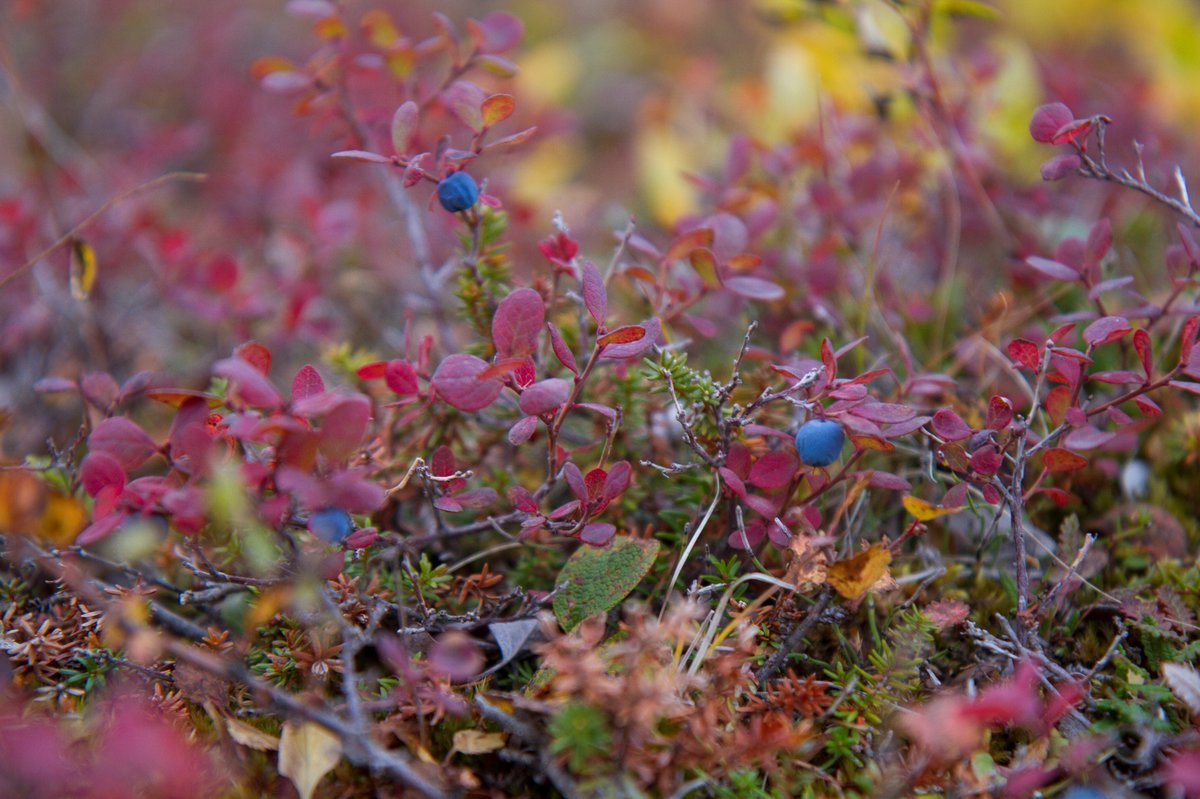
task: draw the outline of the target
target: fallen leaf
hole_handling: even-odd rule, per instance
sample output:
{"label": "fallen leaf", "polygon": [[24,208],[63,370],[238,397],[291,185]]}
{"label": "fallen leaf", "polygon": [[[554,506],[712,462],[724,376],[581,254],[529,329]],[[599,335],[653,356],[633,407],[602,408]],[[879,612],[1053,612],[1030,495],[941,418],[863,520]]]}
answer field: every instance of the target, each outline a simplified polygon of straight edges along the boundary
{"label": "fallen leaf", "polygon": [[810,536],[799,534],[792,537],[788,545],[793,554],[792,560],[788,567],[785,579],[794,585],[810,584],[821,585],[827,581],[827,557],[821,549],[814,544]]}
{"label": "fallen leaf", "polygon": [[507,736],[504,732],[487,732],[476,730],[461,730],[453,734],[453,750],[468,755],[486,754],[501,749],[505,744]]}
{"label": "fallen leaf", "polygon": [[280,739],[249,724],[233,718],[226,718],[225,723],[231,738],[238,743],[244,746],[261,751],[274,751],[279,749]]}
{"label": "fallen leaf", "polygon": [[880,590],[876,586],[890,576],[887,568],[891,561],[891,551],[886,547],[877,543],[851,558],[832,563],[827,568],[827,583],[846,599],[857,600],[871,590]]}
{"label": "fallen leaf", "polygon": [[1200,676],[1195,669],[1185,664],[1169,662],[1162,665],[1164,678],[1177,698],[1181,700],[1194,714],[1200,714]]}
{"label": "fallen leaf", "polygon": [[336,765],[342,754],[341,739],[324,727],[310,720],[299,724],[288,722],[284,724],[278,747],[278,769],[281,774],[291,780],[296,787],[301,799],[312,799],[314,790],[323,777]]}

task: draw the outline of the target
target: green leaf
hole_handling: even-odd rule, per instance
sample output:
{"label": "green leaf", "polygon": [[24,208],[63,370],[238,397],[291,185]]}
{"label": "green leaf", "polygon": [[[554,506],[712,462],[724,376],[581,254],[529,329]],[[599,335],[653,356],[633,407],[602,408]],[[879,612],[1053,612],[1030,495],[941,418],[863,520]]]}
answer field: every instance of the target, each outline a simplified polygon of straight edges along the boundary
{"label": "green leaf", "polygon": [[558,577],[558,583],[571,583],[554,597],[553,609],[562,628],[569,632],[590,616],[610,610],[631,593],[652,566],[659,549],[659,541],[634,539],[628,536],[617,536],[607,547],[599,548],[583,546],[568,560]]}

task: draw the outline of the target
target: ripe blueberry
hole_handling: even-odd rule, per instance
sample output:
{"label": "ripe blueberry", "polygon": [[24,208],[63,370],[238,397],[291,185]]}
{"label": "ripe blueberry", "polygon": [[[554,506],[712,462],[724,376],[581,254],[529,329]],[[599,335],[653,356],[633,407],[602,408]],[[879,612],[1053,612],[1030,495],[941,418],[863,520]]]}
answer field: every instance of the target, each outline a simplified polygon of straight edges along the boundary
{"label": "ripe blueberry", "polygon": [[471,176],[464,172],[460,171],[451,174],[444,178],[438,183],[437,190],[438,199],[443,208],[452,213],[464,211],[474,206],[478,199],[479,193],[477,184]]}
{"label": "ripe blueberry", "polygon": [[798,455],[804,463],[811,466],[824,467],[834,462],[839,456],[845,441],[845,434],[841,425],[836,421],[825,419],[813,419],[803,424],[796,435],[795,442]]}
{"label": "ripe blueberry", "polygon": [[349,514],[341,508],[332,507],[315,511],[309,515],[308,528],[317,537],[332,543],[340,543],[350,534],[353,528],[353,523]]}

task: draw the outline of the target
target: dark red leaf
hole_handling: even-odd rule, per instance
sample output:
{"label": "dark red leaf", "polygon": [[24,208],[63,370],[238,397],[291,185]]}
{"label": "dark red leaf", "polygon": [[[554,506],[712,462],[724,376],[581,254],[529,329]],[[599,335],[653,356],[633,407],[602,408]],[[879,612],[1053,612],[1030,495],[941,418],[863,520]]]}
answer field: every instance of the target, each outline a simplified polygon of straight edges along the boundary
{"label": "dark red leaf", "polygon": [[1111,342],[1121,338],[1132,330],[1130,323],[1125,317],[1117,316],[1108,316],[1097,320],[1089,325],[1083,332],[1083,338],[1088,345],[1094,348]]}
{"label": "dark red leaf", "polygon": [[1063,441],[1064,447],[1074,450],[1088,450],[1102,446],[1116,437],[1116,433],[1102,431],[1091,425],[1087,425],[1068,432]]}
{"label": "dark red leaf", "polygon": [[1013,419],[1013,403],[1006,397],[994,395],[989,400],[985,425],[987,429],[1000,431],[1006,429]]}
{"label": "dark red leaf", "polygon": [[1036,256],[1029,256],[1024,260],[1028,265],[1042,274],[1057,280],[1074,281],[1080,278],[1079,271],[1067,265],[1054,260]]}
{"label": "dark red leaf", "polygon": [[773,301],[781,299],[786,295],[783,288],[774,282],[764,279],[746,275],[736,275],[723,278],[721,282],[726,289],[745,298],[763,301]]}
{"label": "dark red leaf", "polygon": [[108,536],[123,524],[129,514],[123,513],[112,513],[96,520],[79,534],[74,543],[80,546],[87,546]]}
{"label": "dark red leaf", "polygon": [[1150,418],[1156,418],[1162,415],[1162,409],[1158,404],[1148,397],[1143,395],[1134,399],[1135,403],[1143,415]]}
{"label": "dark red leaf", "polygon": [[486,362],[475,356],[460,353],[451,355],[443,360],[431,378],[431,385],[446,402],[457,409],[468,412],[477,411],[488,406],[498,398],[503,389],[503,384],[497,379],[477,379],[489,367]]}
{"label": "dark red leaf", "polygon": [[1168,385],[1196,394],[1200,394],[1200,382],[1195,382],[1176,380],[1172,380]]}
{"label": "dark red leaf", "polygon": [[972,470],[978,474],[988,476],[995,474],[1003,463],[1003,457],[993,445],[986,445],[976,450],[971,456],[970,465]]}
{"label": "dark red leaf", "polygon": [[1087,135],[1094,125],[1093,120],[1087,119],[1073,120],[1065,124],[1056,131],[1052,138],[1050,143],[1057,145],[1074,141]]}
{"label": "dark red leaf", "polygon": [[507,436],[510,444],[517,446],[528,440],[533,434],[537,427],[538,420],[536,416],[525,416],[512,425],[509,430]]}
{"label": "dark red leaf", "polygon": [[[1186,321],[1182,330],[1180,338],[1181,351],[1179,364],[1187,370],[1191,370],[1193,366],[1191,357],[1197,340],[1197,332],[1200,328],[1200,316],[1193,316]],[[1200,377],[1200,369],[1195,373],[1187,371],[1194,376]]]}
{"label": "dark red leaf", "polygon": [[555,411],[566,402],[571,392],[571,385],[568,381],[558,378],[550,378],[533,384],[522,392],[519,401],[519,406],[522,412],[530,416],[537,416]]}
{"label": "dark red leaf", "polygon": [[152,439],[135,423],[125,417],[113,417],[102,421],[97,425],[88,438],[89,450],[106,452],[114,458],[126,472],[134,471],[156,453],[157,448]]}
{"label": "dark red leaf", "polygon": [[604,546],[610,543],[615,536],[616,529],[615,526],[609,523],[597,522],[586,524],[579,535],[579,540],[584,543],[593,546]]}
{"label": "dark red leaf", "polygon": [[100,372],[86,374],[81,378],[79,386],[81,392],[86,400],[96,407],[102,410],[109,408],[116,400],[120,389],[115,379],[107,373]]}
{"label": "dark red leaf", "polygon": [[800,464],[795,456],[787,452],[768,452],[757,459],[750,468],[748,482],[759,488],[768,489],[780,488],[788,485],[795,474]]}
{"label": "dark red leaf", "polygon": [[1150,337],[1147,331],[1143,329],[1139,329],[1134,332],[1133,339],[1133,346],[1141,362],[1147,383],[1152,378],[1152,345]]}
{"label": "dark red leaf", "polygon": [[1142,383],[1143,379],[1139,374],[1128,370],[1118,370],[1116,371],[1105,371],[1090,373],[1088,379],[1103,383],[1114,384],[1119,384]]}
{"label": "dark red leaf", "polygon": [[599,270],[593,262],[584,260],[581,280],[583,297],[586,308],[600,330],[604,329],[607,312],[607,294],[603,279]]}
{"label": "dark red leaf", "polygon": [[932,426],[935,433],[941,438],[947,441],[955,441],[968,438],[972,435],[973,431],[954,411],[947,409],[936,411],[932,420]]}
{"label": "dark red leaf", "polygon": [[1083,163],[1080,156],[1074,153],[1064,153],[1056,156],[1044,162],[1040,168],[1040,173],[1043,180],[1049,182],[1057,181],[1077,171]]}
{"label": "dark red leaf", "polygon": [[355,373],[357,377],[365,381],[383,378],[386,372],[387,362],[377,361],[365,365],[357,369]]}
{"label": "dark red leaf", "polygon": [[1069,107],[1062,103],[1057,102],[1040,106],[1035,112],[1031,120],[1029,130],[1033,139],[1041,143],[1050,143],[1058,130],[1073,120],[1074,116]]}
{"label": "dark red leaf", "polygon": [[547,325],[551,338],[552,348],[557,359],[568,369],[575,375],[579,375],[579,368],[572,352],[556,327],[553,323],[547,321]]}
{"label": "dark red leaf", "polygon": [[363,395],[351,395],[346,397],[331,409],[321,421],[319,448],[330,459],[337,461],[348,459],[356,452],[366,432],[371,415],[371,402]]}
{"label": "dark red leaf", "polygon": [[540,294],[533,289],[523,288],[512,292],[499,303],[492,322],[492,336],[498,355],[503,358],[514,357],[525,357],[533,354],[537,347],[537,339],[545,321],[544,303]]}
{"label": "dark red leaf", "polygon": [[601,500],[607,503],[620,496],[628,487],[631,481],[632,470],[628,461],[622,460],[612,465],[606,475],[601,491]]}
{"label": "dark red leaf", "polygon": [[[611,360],[623,359],[638,356],[656,344],[661,339],[661,324],[657,318],[652,318],[641,324],[627,327],[641,328],[644,332],[643,336],[628,343],[611,343],[603,347],[600,358]],[[610,336],[620,332],[622,328],[609,334]]]}
{"label": "dark red leaf", "polygon": [[903,422],[891,425],[884,431],[884,437],[890,439],[908,435],[922,428],[933,420],[931,416],[918,416]]}
{"label": "dark red leaf", "polygon": [[906,421],[916,416],[916,411],[907,405],[872,401],[867,401],[851,409],[849,413],[877,423],[894,424]]}
{"label": "dark red leaf", "polygon": [[292,400],[294,401],[318,395],[325,391],[325,384],[319,372],[312,365],[305,365],[298,371],[293,380],[292,387]]}
{"label": "dark red leaf", "polygon": [[877,470],[874,470],[870,473],[869,484],[873,487],[889,490],[908,491],[911,489],[911,484],[906,479],[894,474]]}
{"label": "dark red leaf", "polygon": [[84,459],[80,467],[80,479],[85,491],[91,496],[95,497],[101,490],[109,486],[115,486],[118,492],[124,487],[126,480],[126,473],[120,462],[114,455],[102,450],[96,450],[89,453]]}
{"label": "dark red leaf", "polygon": [[276,389],[260,369],[242,357],[234,357],[221,360],[213,365],[213,374],[228,379],[230,386],[229,396],[235,401],[243,403],[251,407],[270,409],[276,408],[282,405],[282,398]]}
{"label": "dark red leaf", "polygon": [[1054,425],[1061,425],[1066,419],[1067,412],[1072,406],[1072,391],[1064,386],[1058,386],[1051,390],[1045,398],[1045,407]]}

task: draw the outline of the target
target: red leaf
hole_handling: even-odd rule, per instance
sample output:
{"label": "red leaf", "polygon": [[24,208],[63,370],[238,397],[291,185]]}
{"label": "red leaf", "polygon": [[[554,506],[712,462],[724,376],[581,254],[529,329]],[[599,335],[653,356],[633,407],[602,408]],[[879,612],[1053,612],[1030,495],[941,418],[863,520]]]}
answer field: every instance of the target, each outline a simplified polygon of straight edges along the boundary
{"label": "red leaf", "polygon": [[567,461],[562,468],[563,477],[578,500],[585,503],[588,501],[589,497],[588,491],[582,474],[577,466],[572,461]]}
{"label": "red leaf", "polygon": [[1043,143],[1050,143],[1059,130],[1074,119],[1074,115],[1068,106],[1062,103],[1053,103],[1040,106],[1034,113],[1030,123],[1029,131],[1034,140]]}
{"label": "red leaf", "polygon": [[671,263],[677,260],[687,257],[693,250],[703,247],[712,247],[714,235],[712,228],[702,227],[691,230],[676,238],[669,246],[662,260],[667,263]]}
{"label": "red leaf", "polygon": [[582,269],[582,292],[586,308],[596,323],[599,329],[604,329],[607,312],[607,295],[602,276],[595,264],[590,261],[584,261]]}
{"label": "red leaf", "polygon": [[1056,131],[1052,138],[1050,143],[1057,145],[1074,141],[1087,135],[1094,125],[1093,119],[1084,119],[1082,120],[1073,120],[1065,124]]}
{"label": "red leaf", "polygon": [[400,105],[394,113],[391,121],[390,132],[392,144],[396,153],[402,155],[407,152],[408,144],[419,123],[419,109],[415,101],[409,100]]}
{"label": "red leaf", "polygon": [[911,484],[906,479],[894,474],[877,470],[873,470],[870,474],[869,485],[873,487],[889,490],[907,491],[911,489]]}
{"label": "red leaf", "polygon": [[1152,418],[1160,417],[1163,413],[1161,408],[1158,404],[1148,397],[1143,395],[1134,399],[1135,403],[1144,416]]}
{"label": "red leaf", "polygon": [[547,327],[549,330],[553,352],[562,365],[571,371],[574,375],[579,375],[579,368],[572,352],[568,346],[555,325],[551,322],[547,322]]}
{"label": "red leaf", "polygon": [[628,325],[619,328],[599,338],[597,343],[599,347],[606,347],[611,345],[626,344],[636,342],[642,340],[646,335],[646,330],[638,325]]}
{"label": "red leaf", "polygon": [[281,396],[262,371],[242,357],[234,357],[221,360],[214,364],[213,373],[218,376],[227,378],[230,383],[230,395],[234,400],[252,407],[268,409],[279,407],[282,403]]}
{"label": "red leaf", "polygon": [[357,369],[355,373],[359,379],[366,381],[383,378],[386,373],[387,362],[377,361],[365,365]]}
{"label": "red leaf", "polygon": [[515,109],[515,102],[512,95],[502,93],[489,96],[483,103],[481,107],[482,120],[485,127],[490,127],[503,121],[512,115]]}
{"label": "red leaf", "polygon": [[477,411],[488,406],[498,398],[504,386],[499,380],[489,379],[478,379],[478,376],[488,368],[488,363],[477,357],[462,353],[450,355],[443,360],[431,378],[431,385],[446,402],[457,409],[468,412]]}
{"label": "red leaf", "polygon": [[1132,283],[1134,279],[1132,276],[1122,276],[1097,283],[1088,291],[1088,299],[1094,300],[1107,292],[1122,288]]}
{"label": "red leaf", "polygon": [[935,433],[941,438],[947,441],[955,441],[969,438],[973,431],[954,411],[947,409],[936,411],[932,420],[932,426]]}
{"label": "red leaf", "polygon": [[74,381],[67,378],[57,377],[51,376],[37,381],[34,385],[34,390],[40,393],[54,393],[77,390],[78,386]]}
{"label": "red leaf", "polygon": [[916,411],[907,405],[891,403],[885,403],[874,401],[867,401],[851,409],[849,413],[878,423],[893,424],[906,421],[916,416]]}
{"label": "red leaf", "polygon": [[603,346],[600,357],[609,360],[615,360],[635,357],[655,345],[661,339],[661,324],[657,318],[652,318],[639,325],[627,326],[614,331],[601,339],[601,343],[610,337],[632,328],[644,331],[643,335],[627,343],[610,343]]}
{"label": "red leaf", "polygon": [[971,469],[978,474],[988,476],[995,474],[1003,463],[1003,458],[994,446],[986,445],[978,449],[973,453],[970,461]]}
{"label": "red leaf", "polygon": [[79,388],[84,397],[93,405],[103,410],[112,405],[115,401],[120,389],[114,378],[106,372],[84,374],[80,381]]}
{"label": "red leaf", "polygon": [[891,425],[884,432],[884,437],[890,439],[910,434],[920,429],[932,421],[932,417],[928,416],[918,416],[903,422]]}
{"label": "red leaf", "polygon": [[1067,472],[1085,468],[1088,463],[1087,459],[1069,450],[1062,448],[1053,448],[1046,451],[1043,456],[1043,467],[1050,472]]}
{"label": "red leaf", "polygon": [[518,403],[522,412],[529,416],[537,416],[555,411],[566,402],[571,392],[571,385],[565,380],[558,378],[549,378],[533,384],[522,393]]}
{"label": "red leaf", "polygon": [[369,400],[361,395],[352,395],[345,398],[331,409],[321,421],[319,448],[329,458],[336,461],[345,460],[355,453],[365,434],[371,417],[371,405]]}
{"label": "red leaf", "polygon": [[537,126],[533,126],[516,133],[493,141],[485,147],[488,149],[515,146],[524,142],[530,138],[537,130]]}
{"label": "red leaf", "polygon": [[1012,360],[1018,364],[1036,372],[1040,368],[1041,353],[1039,347],[1034,343],[1024,339],[1014,339],[1007,347],[1008,354]]}
{"label": "red leaf", "polygon": [[511,486],[506,493],[507,498],[514,508],[523,512],[535,514],[539,511],[536,501],[531,493],[522,486]]}
{"label": "red leaf", "polygon": [[480,20],[469,19],[466,25],[475,43],[483,52],[492,53],[506,52],[516,46],[524,35],[524,25],[520,18],[506,12],[496,11],[488,14]]}
{"label": "red leaf", "polygon": [[987,429],[1000,431],[1006,429],[1013,420],[1013,404],[1008,398],[994,394],[989,400],[988,408],[985,426]]}
{"label": "red leaf", "polygon": [[96,520],[79,534],[74,543],[80,546],[87,546],[106,537],[122,525],[128,516],[127,512],[113,513]]}
{"label": "red leaf", "polygon": [[243,359],[252,365],[264,376],[268,376],[272,358],[270,350],[265,346],[256,342],[247,342],[236,348],[233,356]]}
{"label": "red leaf", "polygon": [[320,394],[325,391],[325,384],[319,372],[312,365],[305,365],[298,371],[293,380],[292,387],[292,400],[295,401]]}
{"label": "red leaf", "polygon": [[1133,339],[1133,345],[1141,362],[1147,383],[1151,378],[1152,374],[1152,345],[1150,337],[1147,331],[1143,329],[1139,329],[1134,332]]}
{"label": "red leaf", "polygon": [[129,419],[122,417],[112,417],[102,421],[97,425],[88,438],[89,450],[106,452],[114,458],[126,472],[133,471],[143,464],[157,451],[157,447],[147,433]]}
{"label": "red leaf", "polygon": [[606,475],[601,491],[601,500],[606,503],[620,496],[630,486],[632,469],[628,461],[622,460],[612,465]]}
{"label": "red leaf", "polygon": [[585,525],[579,535],[579,540],[584,543],[594,546],[604,546],[610,543],[615,536],[616,528],[611,523],[594,522]]}
{"label": "red leaf", "polygon": [[1191,393],[1200,394],[1200,383],[1187,381],[1173,380],[1168,384],[1173,387],[1182,389]]}
{"label": "red leaf", "polygon": [[120,462],[114,455],[102,450],[96,450],[89,453],[84,459],[80,467],[80,479],[85,491],[91,496],[95,497],[103,488],[115,485],[118,492],[124,487],[126,480],[126,473]]}
{"label": "red leaf", "polygon": [[492,322],[492,337],[498,354],[502,357],[522,357],[534,354],[537,347],[537,338],[545,321],[544,303],[540,294],[533,289],[523,288],[512,292],[499,303]]}
{"label": "red leaf", "polygon": [[1115,371],[1106,371],[1090,373],[1088,379],[1103,383],[1116,384],[1143,383],[1142,378],[1137,373],[1127,370],[1119,370]]}
{"label": "red leaf", "polygon": [[837,360],[833,350],[831,342],[828,338],[823,338],[820,349],[820,359],[825,371],[826,381],[830,383],[835,379],[837,372]]}
{"label": "red leaf", "polygon": [[749,471],[748,482],[759,488],[768,489],[780,488],[788,485],[792,479],[799,465],[797,458],[786,452],[768,452],[756,460]]}
{"label": "red leaf", "polygon": [[1063,439],[1064,446],[1073,450],[1088,450],[1102,446],[1116,437],[1115,433],[1102,431],[1092,425],[1088,425],[1071,431]]}
{"label": "red leaf", "polygon": [[776,283],[757,277],[741,275],[722,278],[722,285],[728,290],[745,298],[763,301],[772,301],[782,299],[785,295],[784,289]]}
{"label": "red leaf", "polygon": [[[1200,316],[1192,316],[1185,323],[1181,333],[1180,340],[1181,351],[1179,364],[1187,368],[1191,368],[1191,355],[1196,342],[1198,329],[1200,329]],[[1193,376],[1200,377],[1200,373]]]}
{"label": "red leaf", "polygon": [[463,124],[475,131],[479,131],[483,126],[483,118],[480,110],[485,98],[483,91],[479,86],[469,81],[458,80],[442,91],[440,96],[443,104],[454,112]]}
{"label": "red leaf", "polygon": [[1088,345],[1094,348],[1119,339],[1131,331],[1132,327],[1126,318],[1119,316],[1108,316],[1097,320],[1089,325],[1083,332],[1083,338]]}
{"label": "red leaf", "polygon": [[415,370],[409,362],[402,360],[392,360],[387,363],[383,374],[387,387],[399,396],[410,396],[418,393],[419,387]]}
{"label": "red leaf", "polygon": [[605,405],[593,403],[578,403],[573,406],[574,408],[585,409],[600,414],[610,421],[615,421],[617,415],[614,409]]}
{"label": "red leaf", "polygon": [[1072,391],[1064,386],[1057,386],[1048,393],[1045,400],[1045,406],[1052,422],[1056,425],[1062,424],[1066,418],[1067,412],[1072,404]]}
{"label": "red leaf", "polygon": [[512,425],[509,430],[507,436],[510,444],[517,446],[525,442],[532,436],[536,429],[538,421],[537,417],[533,416],[525,416]]}
{"label": "red leaf", "polygon": [[329,157],[340,159],[382,164],[389,164],[393,162],[390,157],[368,151],[360,150],[344,150],[335,152]]}
{"label": "red leaf", "polygon": [[1080,279],[1080,273],[1072,267],[1054,260],[1036,256],[1029,256],[1024,260],[1028,265],[1044,275],[1058,280],[1073,281]]}
{"label": "red leaf", "polygon": [[1081,158],[1076,153],[1067,153],[1058,155],[1044,162],[1040,168],[1040,173],[1043,180],[1049,182],[1057,181],[1077,171],[1082,164]]}

